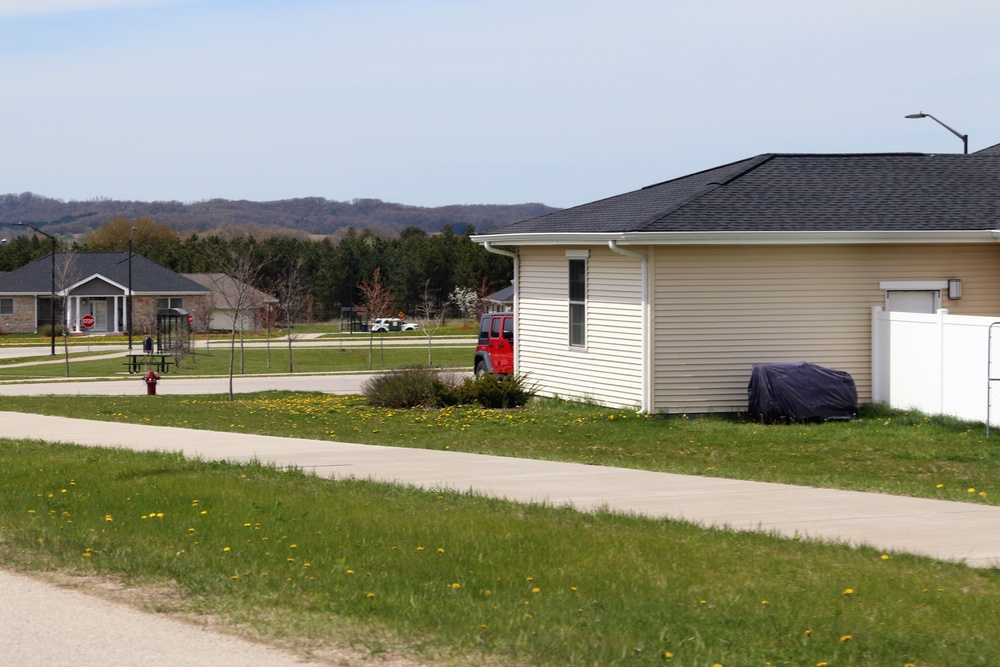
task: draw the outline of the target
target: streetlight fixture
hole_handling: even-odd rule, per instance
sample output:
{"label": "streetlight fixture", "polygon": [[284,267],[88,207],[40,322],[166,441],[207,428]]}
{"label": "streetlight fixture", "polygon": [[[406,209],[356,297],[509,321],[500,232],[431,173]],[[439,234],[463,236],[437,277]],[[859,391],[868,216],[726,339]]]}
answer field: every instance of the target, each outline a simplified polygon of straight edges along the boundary
{"label": "streetlight fixture", "polygon": [[947,125],[932,115],[921,112],[916,114],[909,114],[904,117],[908,119],[913,119],[930,118],[948,130],[961,139],[962,139],[964,148],[964,154],[968,154],[968,135],[960,133]]}
{"label": "streetlight fixture", "polygon": [[55,273],[56,241],[55,237],[29,224],[18,222],[18,226],[26,227],[50,239],[51,243],[51,290],[50,313],[50,322],[51,356],[56,355],[55,348],[55,306],[56,288]]}
{"label": "streetlight fixture", "polygon": [[132,227],[129,234],[128,241],[128,286],[127,309],[127,318],[126,325],[128,329],[128,350],[131,354],[133,346],[133,311],[132,264],[132,244],[133,232],[138,230],[136,227]]}

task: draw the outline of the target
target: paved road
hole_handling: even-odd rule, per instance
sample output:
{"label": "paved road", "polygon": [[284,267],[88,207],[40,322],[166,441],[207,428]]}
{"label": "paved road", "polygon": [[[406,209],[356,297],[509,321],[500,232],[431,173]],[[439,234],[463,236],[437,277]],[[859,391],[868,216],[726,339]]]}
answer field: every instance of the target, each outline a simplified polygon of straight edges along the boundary
{"label": "paved road", "polygon": [[134,610],[115,603],[34,579],[0,570],[0,643],[3,665],[15,667],[300,667],[305,662],[290,653],[202,629],[197,626],[162,616]]}

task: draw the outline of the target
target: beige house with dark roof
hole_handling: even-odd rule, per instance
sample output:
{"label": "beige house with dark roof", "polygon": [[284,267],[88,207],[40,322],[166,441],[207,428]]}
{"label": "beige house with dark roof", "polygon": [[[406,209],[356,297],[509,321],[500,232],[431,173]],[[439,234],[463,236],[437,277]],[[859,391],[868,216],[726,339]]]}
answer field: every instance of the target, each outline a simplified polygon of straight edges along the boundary
{"label": "beige house with dark roof", "polygon": [[515,266],[516,368],[540,388],[540,393],[659,413],[741,412],[747,410],[747,389],[753,364],[807,361],[851,373],[863,403],[872,398],[872,308],[929,312],[945,307],[957,315],[1000,315],[1000,150],[995,147],[968,155],[881,154],[859,155],[762,155],[587,204],[486,231],[471,238],[493,251],[510,255]]}
{"label": "beige house with dark roof", "polygon": [[266,326],[268,314],[275,312],[279,302],[278,299],[222,273],[188,273],[183,276],[211,291],[212,310],[208,322],[208,329],[231,331],[236,323],[236,331],[256,331]]}

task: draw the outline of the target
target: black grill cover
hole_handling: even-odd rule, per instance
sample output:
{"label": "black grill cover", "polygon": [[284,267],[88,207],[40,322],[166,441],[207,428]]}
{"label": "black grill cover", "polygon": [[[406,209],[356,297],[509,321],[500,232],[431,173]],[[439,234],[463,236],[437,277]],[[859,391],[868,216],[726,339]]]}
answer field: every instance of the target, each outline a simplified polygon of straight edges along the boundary
{"label": "black grill cover", "polygon": [[754,365],[748,389],[749,411],[751,418],[765,423],[840,420],[854,419],[858,416],[857,393],[855,383],[848,373],[827,368],[806,362],[763,364]]}

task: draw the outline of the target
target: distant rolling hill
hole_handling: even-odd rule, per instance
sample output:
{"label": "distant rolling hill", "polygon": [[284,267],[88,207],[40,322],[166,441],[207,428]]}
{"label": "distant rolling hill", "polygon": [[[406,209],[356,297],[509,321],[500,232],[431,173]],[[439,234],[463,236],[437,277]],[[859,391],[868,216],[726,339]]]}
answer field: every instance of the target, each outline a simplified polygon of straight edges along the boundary
{"label": "distant rolling hill", "polygon": [[499,225],[541,215],[558,210],[538,203],[511,205],[452,205],[437,207],[417,207],[371,199],[337,201],[314,197],[264,202],[216,199],[192,203],[123,201],[102,199],[86,201],[64,201],[29,193],[0,195],[0,222],[8,223],[25,222],[53,234],[80,235],[117,217],[124,216],[130,219],[145,218],[168,225],[179,233],[203,233],[227,227],[243,227],[258,233],[287,233],[291,231],[306,235],[331,235],[349,228],[360,230],[368,229],[379,235],[394,235],[409,227],[416,227],[433,234],[449,224],[455,233],[463,234],[470,225],[479,232]]}

